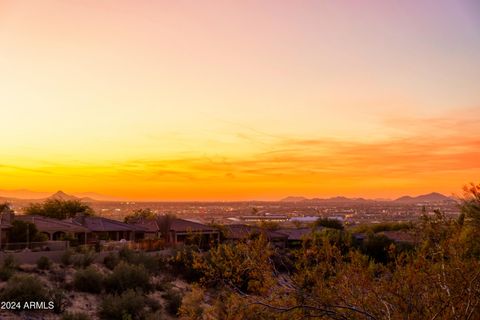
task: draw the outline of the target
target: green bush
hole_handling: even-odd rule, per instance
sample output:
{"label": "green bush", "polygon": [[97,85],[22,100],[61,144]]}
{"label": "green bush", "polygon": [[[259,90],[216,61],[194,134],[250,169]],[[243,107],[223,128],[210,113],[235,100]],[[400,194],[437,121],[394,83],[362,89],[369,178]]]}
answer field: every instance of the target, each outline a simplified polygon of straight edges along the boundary
{"label": "green bush", "polygon": [[62,265],[67,266],[71,265],[72,263],[72,257],[74,253],[72,249],[68,249],[62,254],[61,259],[61,261]]}
{"label": "green bush", "polygon": [[37,261],[37,268],[41,270],[49,270],[51,266],[51,262],[49,258],[44,256],[41,256]]}
{"label": "green bush", "polygon": [[145,298],[141,293],[136,292],[133,290],[129,290],[119,295],[107,295],[100,304],[98,314],[100,319],[107,320],[132,319],[140,319],[144,317],[145,313],[145,309],[146,305]]}
{"label": "green bush", "polygon": [[79,312],[67,312],[62,316],[61,320],[89,320],[90,318],[87,314]]}
{"label": "green bush", "polygon": [[2,264],[0,267],[0,280],[5,281],[6,281],[11,278],[15,271],[18,266],[16,262],[14,257],[11,255],[7,255],[4,259]]}
{"label": "green bush", "polygon": [[343,230],[344,228],[343,224],[340,220],[336,219],[326,218],[319,218],[316,222],[315,220],[314,226],[318,228],[319,227],[329,228],[332,229]]}
{"label": "green bush", "polygon": [[53,307],[54,305],[53,311],[54,313],[59,314],[63,313],[65,309],[68,305],[70,302],[67,298],[67,297],[64,291],[59,289],[53,289],[48,292],[49,300],[49,301],[53,302]]}
{"label": "green bush", "polygon": [[7,268],[14,269],[18,268],[18,264],[15,259],[14,256],[10,255],[7,255],[4,259],[2,266]]}
{"label": "green bush", "polygon": [[36,277],[29,275],[15,275],[8,280],[7,284],[1,294],[1,301],[12,301],[19,302],[23,305],[25,302],[36,301],[43,301],[47,302],[50,301],[50,297],[49,293],[46,289],[44,284],[39,281]]}
{"label": "green bush", "polygon": [[126,262],[130,264],[138,265],[142,265],[150,272],[155,272],[159,270],[159,263],[160,265],[159,259],[154,256],[149,255],[143,252],[136,252],[128,248],[124,247],[119,251],[118,256],[121,260]]}
{"label": "green bush", "polygon": [[137,289],[146,292],[151,291],[150,277],[148,273],[143,265],[131,265],[124,262],[120,262],[115,268],[111,274],[106,278],[105,285],[108,292],[121,293],[127,290],[132,289]]}
{"label": "green bush", "polygon": [[112,270],[117,266],[120,261],[120,259],[118,255],[112,252],[111,252],[104,258],[103,262],[105,266],[106,267],[111,270]]}
{"label": "green bush", "polygon": [[153,312],[149,313],[145,316],[145,320],[161,320],[166,319],[166,318],[161,310],[160,310]]}
{"label": "green bush", "polygon": [[103,286],[104,278],[103,274],[98,271],[92,267],[88,267],[88,268],[77,271],[74,276],[73,284],[75,289],[79,291],[93,293],[101,293]]}
{"label": "green bush", "polygon": [[0,270],[0,280],[5,281],[6,281],[12,277],[15,272],[14,270],[9,268],[1,267]]}
{"label": "green bush", "polygon": [[76,253],[71,256],[71,260],[72,264],[76,267],[85,268],[89,266],[95,261],[96,255],[95,251],[89,248],[80,248],[78,253]]}
{"label": "green bush", "polygon": [[182,295],[178,292],[172,289],[171,289],[162,295],[164,299],[165,299],[167,303],[166,306],[166,310],[172,315],[177,315],[179,309],[182,303]]}

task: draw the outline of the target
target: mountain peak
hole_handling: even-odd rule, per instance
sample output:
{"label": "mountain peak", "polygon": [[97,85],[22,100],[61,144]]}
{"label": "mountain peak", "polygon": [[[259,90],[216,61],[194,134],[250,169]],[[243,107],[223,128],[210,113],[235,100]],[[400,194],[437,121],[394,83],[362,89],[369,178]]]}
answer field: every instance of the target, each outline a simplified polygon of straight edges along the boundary
{"label": "mountain peak", "polygon": [[72,195],[70,195],[60,190],[58,191],[52,195],[48,197],[48,199],[59,200],[79,200],[79,198]]}
{"label": "mountain peak", "polygon": [[395,200],[397,202],[438,202],[449,201],[453,201],[452,199],[440,193],[436,192],[432,192],[427,194],[416,196],[417,197],[405,196],[401,197]]}

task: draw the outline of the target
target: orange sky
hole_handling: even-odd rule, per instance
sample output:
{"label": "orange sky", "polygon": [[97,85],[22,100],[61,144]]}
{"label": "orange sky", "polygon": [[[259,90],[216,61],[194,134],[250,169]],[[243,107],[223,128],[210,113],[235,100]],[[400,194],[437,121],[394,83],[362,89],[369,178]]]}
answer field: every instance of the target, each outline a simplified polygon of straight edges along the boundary
{"label": "orange sky", "polygon": [[408,1],[388,4],[384,1],[285,2],[271,1],[248,1],[221,3],[206,1],[65,1],[21,2],[0,0],[0,190],[26,189],[51,192],[61,189],[70,193],[90,191],[129,199],[188,200],[215,200],[276,199],[291,195],[322,197],[337,195],[372,197],[392,197],[436,191],[448,194],[460,191],[462,185],[480,178],[480,8],[472,0]]}

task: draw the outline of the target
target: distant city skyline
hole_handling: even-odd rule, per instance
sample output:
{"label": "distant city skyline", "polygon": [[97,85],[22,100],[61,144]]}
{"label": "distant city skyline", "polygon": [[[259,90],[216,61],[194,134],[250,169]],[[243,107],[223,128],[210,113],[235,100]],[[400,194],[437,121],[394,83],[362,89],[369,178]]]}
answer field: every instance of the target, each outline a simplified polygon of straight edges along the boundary
{"label": "distant city skyline", "polygon": [[418,195],[434,191],[449,195],[460,192],[463,185],[478,181],[480,176],[480,7],[474,0],[370,1],[235,2],[191,1],[59,1],[23,2],[0,0],[0,190],[24,189],[52,193],[60,189],[68,193],[92,192],[134,200],[278,200],[286,196],[395,198],[404,195]]}

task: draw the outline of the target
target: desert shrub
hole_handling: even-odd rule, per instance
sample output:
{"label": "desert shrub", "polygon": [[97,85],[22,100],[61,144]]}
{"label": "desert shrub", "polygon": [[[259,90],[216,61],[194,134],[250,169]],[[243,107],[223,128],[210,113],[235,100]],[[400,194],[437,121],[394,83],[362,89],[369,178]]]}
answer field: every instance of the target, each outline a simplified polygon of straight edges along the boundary
{"label": "desert shrub", "polygon": [[127,247],[124,247],[119,250],[118,255],[121,260],[125,261],[129,262],[128,261],[132,260],[132,258],[135,253],[133,250]]}
{"label": "desert shrub", "polygon": [[204,291],[200,288],[196,286],[192,286],[192,291],[189,292],[183,297],[181,306],[178,311],[181,319],[203,319],[204,311],[203,305],[204,297]]}
{"label": "desert shrub", "polygon": [[145,320],[161,320],[166,319],[166,318],[161,310],[160,310],[153,312],[149,313],[145,316]]}
{"label": "desert shrub", "polygon": [[408,230],[413,229],[415,225],[411,222],[382,222],[384,223],[372,224],[368,224],[360,225],[355,227],[350,230],[354,233],[370,233],[368,232],[378,233],[384,231],[391,231]]}
{"label": "desert shrub", "polygon": [[161,310],[162,307],[158,300],[154,299],[147,296],[145,299],[145,302],[148,308],[153,312]]}
{"label": "desert shrub", "polygon": [[51,266],[51,262],[49,258],[44,256],[41,256],[37,261],[37,268],[41,270],[49,270]]}
{"label": "desert shrub", "polygon": [[170,283],[172,282],[167,281],[164,279],[163,279],[155,282],[155,289],[158,291],[163,291],[165,292],[171,289],[174,286]]}
{"label": "desert shrub", "polygon": [[55,272],[51,272],[49,276],[49,279],[51,282],[65,284],[65,279],[67,274],[65,269],[58,269],[60,270],[55,270]]}
{"label": "desert shrub", "polygon": [[107,320],[130,319],[141,319],[145,314],[145,305],[146,307],[145,297],[140,293],[136,292],[133,290],[129,290],[119,295],[107,295],[100,304],[98,314],[100,319]]}
{"label": "desert shrub", "polygon": [[13,255],[7,255],[4,259],[3,264],[2,262],[2,267],[11,268],[9,269],[14,269],[18,268],[18,264]]}
{"label": "desert shrub", "polygon": [[103,286],[104,278],[103,274],[92,267],[87,267],[89,268],[79,270],[75,273],[73,283],[75,289],[79,291],[93,293],[101,293]]}
{"label": "desert shrub", "polygon": [[168,261],[171,272],[181,275],[183,278],[189,282],[195,282],[200,280],[203,274],[199,268],[194,268],[194,261],[196,257],[200,251],[198,247],[189,245],[186,245],[173,252],[172,256]]}
{"label": "desert shrub", "polygon": [[74,253],[75,252],[71,249],[68,249],[62,254],[61,259],[61,264],[65,266],[68,266],[72,264],[72,257]]}
{"label": "desert shrub", "polygon": [[142,265],[150,272],[156,272],[159,268],[159,260],[157,257],[149,255],[143,252],[136,252],[128,248],[124,247],[119,251],[118,255],[121,260],[126,262],[130,264],[138,265]]}
{"label": "desert shrub", "polygon": [[111,270],[112,270],[117,266],[120,261],[120,259],[118,255],[112,252],[111,252],[104,258],[103,262],[105,266],[106,267]]}
{"label": "desert shrub", "polygon": [[172,289],[170,289],[165,293],[161,296],[166,300],[167,304],[166,305],[166,310],[172,315],[177,315],[179,309],[182,303],[182,295],[178,292]]}
{"label": "desert shrub", "polygon": [[76,253],[71,256],[71,260],[72,264],[76,267],[86,268],[87,267],[93,263],[96,257],[96,254],[94,250],[86,248],[84,248],[79,250],[79,253]]}
{"label": "desert shrub", "polygon": [[105,282],[106,288],[108,292],[120,293],[125,291],[129,289],[137,289],[146,292],[151,289],[150,278],[149,274],[143,265],[132,265],[122,262],[116,266],[111,274],[107,277]]}
{"label": "desert shrub", "polygon": [[67,312],[62,316],[61,320],[89,320],[90,318],[87,314],[79,312]]}
{"label": "desert shrub", "polygon": [[59,289],[53,289],[48,293],[49,299],[49,301],[53,302],[53,307],[54,305],[53,311],[54,313],[59,314],[63,313],[65,309],[69,304],[70,302],[66,295],[64,291]]}
{"label": "desert shrub", "polygon": [[344,227],[341,221],[337,219],[325,218],[319,218],[314,224],[316,228],[321,227],[333,229],[343,230],[345,228]]}
{"label": "desert shrub", "polygon": [[15,270],[18,266],[16,262],[14,257],[11,255],[7,255],[4,259],[3,263],[0,267],[0,280],[5,281],[6,281],[12,277],[12,276],[15,272]]}
{"label": "desert shrub", "polygon": [[12,277],[15,271],[15,270],[3,267],[1,267],[0,270],[0,280],[5,281],[6,281]]}
{"label": "desert shrub", "polygon": [[394,242],[382,234],[376,234],[370,233],[364,241],[362,245],[361,249],[364,254],[368,256],[376,262],[380,262],[384,263],[388,262],[389,258],[389,250],[394,243]]}
{"label": "desert shrub", "polygon": [[15,275],[9,279],[6,286],[1,294],[1,301],[12,301],[19,302],[23,305],[25,302],[36,301],[43,301],[47,302],[50,301],[49,292],[46,290],[44,285],[35,277],[28,275]]}

